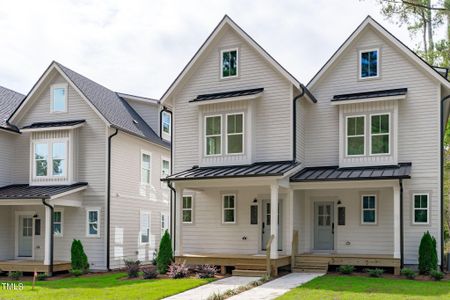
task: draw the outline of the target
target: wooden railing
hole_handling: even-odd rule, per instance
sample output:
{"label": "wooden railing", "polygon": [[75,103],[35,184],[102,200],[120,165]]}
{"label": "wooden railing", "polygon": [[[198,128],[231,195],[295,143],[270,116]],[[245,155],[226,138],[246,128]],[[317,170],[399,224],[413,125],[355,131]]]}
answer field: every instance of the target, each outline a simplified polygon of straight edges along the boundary
{"label": "wooden railing", "polygon": [[272,272],[271,261],[270,255],[271,249],[271,245],[274,238],[274,235],[272,234],[269,239],[266,245],[266,271],[268,276],[270,277]]}
{"label": "wooden railing", "polygon": [[296,255],[298,252],[298,232],[299,231],[295,230],[293,232],[292,244],[291,251],[291,270],[294,269],[295,265]]}

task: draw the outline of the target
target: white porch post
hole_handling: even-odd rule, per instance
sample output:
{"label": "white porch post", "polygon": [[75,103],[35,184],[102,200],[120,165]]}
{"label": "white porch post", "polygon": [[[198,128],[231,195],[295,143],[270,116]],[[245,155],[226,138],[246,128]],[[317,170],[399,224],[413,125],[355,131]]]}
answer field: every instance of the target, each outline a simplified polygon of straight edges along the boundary
{"label": "white porch post", "polygon": [[272,241],[270,252],[270,258],[273,259],[277,259],[278,257],[278,216],[279,212],[278,210],[279,204],[278,194],[279,190],[279,186],[276,184],[272,184],[271,187],[271,213],[270,217],[271,221],[271,236],[273,235],[274,237]]}
{"label": "white porch post", "polygon": [[176,222],[175,231],[175,256],[179,256],[183,254],[182,245],[182,220],[183,222],[182,216],[183,194],[183,189],[179,187],[176,187],[176,202],[175,200],[176,205],[175,218]]}
{"label": "white porch post", "polygon": [[45,206],[45,228],[44,249],[44,265],[50,265],[51,261],[50,255],[51,243],[51,217],[52,219],[51,213],[51,209],[47,206]]}
{"label": "white porch post", "polygon": [[393,216],[394,222],[393,226],[394,232],[394,258],[400,258],[400,227],[401,229],[400,222],[400,188],[397,184],[393,188]]}

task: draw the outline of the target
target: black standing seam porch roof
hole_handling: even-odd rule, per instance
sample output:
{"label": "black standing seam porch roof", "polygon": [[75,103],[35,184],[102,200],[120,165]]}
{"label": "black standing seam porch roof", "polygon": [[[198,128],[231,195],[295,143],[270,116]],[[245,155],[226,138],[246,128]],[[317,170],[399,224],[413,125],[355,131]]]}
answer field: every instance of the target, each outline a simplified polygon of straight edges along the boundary
{"label": "black standing seam porch roof", "polygon": [[397,89],[379,90],[375,91],[363,92],[344,94],[334,95],[332,101],[357,100],[362,99],[377,98],[382,97],[399,96],[406,95],[407,91],[407,88],[399,88]]}
{"label": "black standing seam porch roof", "polygon": [[234,91],[230,91],[222,92],[207,94],[198,95],[195,99],[188,101],[191,102],[196,102],[203,101],[220,99],[237,97],[255,95],[263,92],[265,88],[256,88],[254,89],[238,90]]}
{"label": "black standing seam porch roof", "polygon": [[353,167],[341,168],[337,166],[315,167],[309,167],[305,168],[290,178],[291,182],[314,182],[322,181],[367,180],[399,179],[407,179],[411,178],[410,174],[412,165],[411,163],[401,163],[397,165],[383,166]]}
{"label": "black standing seam porch roof", "polygon": [[282,176],[287,172],[298,166],[300,163],[292,161],[275,161],[273,162],[265,162],[255,163],[248,165],[201,167],[195,167],[172,175],[166,178],[160,179],[163,181],[196,180],[203,179],[214,179],[227,178],[248,177],[275,176]]}
{"label": "black standing seam porch roof", "polygon": [[36,129],[45,128],[64,127],[71,127],[85,122],[85,120],[71,120],[69,121],[47,122],[41,122],[33,123],[33,124],[22,127],[22,129]]}
{"label": "black standing seam porch roof", "polygon": [[89,184],[85,182],[81,182],[70,185],[61,185],[39,186],[31,186],[27,184],[16,184],[5,186],[0,188],[0,200],[27,199],[49,199],[54,196],[64,193],[69,192],[88,185]]}

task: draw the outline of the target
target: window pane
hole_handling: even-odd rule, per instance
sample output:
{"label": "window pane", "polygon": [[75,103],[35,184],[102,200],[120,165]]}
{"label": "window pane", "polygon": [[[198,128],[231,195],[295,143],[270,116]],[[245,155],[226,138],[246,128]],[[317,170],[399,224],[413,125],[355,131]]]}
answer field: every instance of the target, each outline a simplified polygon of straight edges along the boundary
{"label": "window pane", "polygon": [[230,76],[233,76],[237,74],[237,51],[231,51],[230,54]]}
{"label": "window pane", "polygon": [[425,209],[416,209],[414,212],[414,216],[415,220],[414,221],[418,223],[426,223],[428,222],[427,217],[427,210]]}
{"label": "window pane", "polygon": [[61,212],[54,212],[54,222],[61,222]]}
{"label": "window pane", "polygon": [[190,197],[183,197],[183,208],[192,208],[192,198]]}
{"label": "window pane", "polygon": [[36,176],[47,176],[47,161],[45,160],[40,160],[36,161]]}
{"label": "window pane", "polygon": [[141,242],[144,243],[148,243],[149,241],[149,234],[148,229],[146,230],[141,235]]}
{"label": "window pane", "polygon": [[66,156],[66,143],[53,143],[52,146],[52,154],[53,158],[59,158],[64,159]]}
{"label": "window pane", "polygon": [[61,224],[54,224],[54,234],[59,235],[62,233],[61,228]]}
{"label": "window pane", "polygon": [[64,170],[65,166],[64,160],[60,159],[54,159],[53,162],[53,173],[52,171],[53,176],[61,176],[64,174]]}
{"label": "window pane", "polygon": [[374,209],[375,207],[375,201],[376,201],[374,196],[364,196],[363,199],[363,208],[366,209]]}
{"label": "window pane", "polygon": [[239,135],[234,135],[228,136],[228,143],[227,148],[228,153],[232,154],[235,153],[242,153],[243,151],[243,135],[241,134],[237,134]]}
{"label": "window pane", "polygon": [[142,167],[146,169],[150,169],[150,159],[151,161],[150,155],[146,154],[142,154]]}
{"label": "window pane", "polygon": [[227,133],[242,133],[243,131],[243,115],[241,114],[237,115],[231,115],[227,116]]}
{"label": "window pane", "polygon": [[385,133],[389,133],[389,115],[376,115],[371,117],[371,133],[374,134]]}
{"label": "window pane", "polygon": [[324,225],[324,221],[322,220],[324,220],[322,215],[319,215],[318,218],[318,224],[319,226],[323,226]]}
{"label": "window pane", "polygon": [[170,128],[171,118],[170,114],[164,112],[162,116],[162,126],[163,132],[170,134]]}
{"label": "window pane", "polygon": [[366,223],[374,223],[375,221],[375,211],[373,210],[365,210],[363,213],[363,221]]}
{"label": "window pane", "polygon": [[380,154],[389,153],[389,135],[376,135],[378,136],[373,136],[371,137],[372,149],[372,153],[375,154]]}
{"label": "window pane", "polygon": [[92,235],[97,235],[98,233],[98,228],[97,224],[93,223],[95,224],[89,224],[89,234]]}
{"label": "window pane", "polygon": [[150,183],[150,170],[144,169],[142,169],[141,174],[141,182],[146,183]]}
{"label": "window pane", "polygon": [[366,77],[370,77],[377,76],[378,72],[377,67],[378,55],[378,51],[374,50],[376,51],[365,52],[361,53],[361,76],[362,78]]}
{"label": "window pane", "polygon": [[358,117],[351,117],[347,118],[347,133],[349,136],[358,135],[363,135],[364,133],[364,117],[362,116]]}
{"label": "window pane", "polygon": [[206,135],[211,135],[220,134],[221,132],[221,118],[220,116],[216,116],[214,117],[207,117],[206,120]]}
{"label": "window pane", "polygon": [[428,199],[427,195],[422,195],[421,198],[421,206],[419,207],[423,208],[427,208],[428,206]]}
{"label": "window pane", "polygon": [[369,75],[369,53],[365,52],[363,53],[361,53],[361,77],[368,77]]}
{"label": "window pane", "polygon": [[66,110],[65,97],[65,89],[63,88],[57,88],[53,89],[53,111],[64,111]]}
{"label": "window pane", "polygon": [[192,211],[190,210],[183,210],[183,222],[192,222]]}
{"label": "window pane", "polygon": [[230,209],[226,209],[225,211],[224,209],[224,222],[234,222],[234,210]]}
{"label": "window pane", "polygon": [[222,77],[234,76],[237,75],[237,52],[238,51],[234,50],[233,51],[229,51],[225,52],[222,53]]}
{"label": "window pane", "polygon": [[220,136],[215,136],[217,137],[207,137],[206,141],[207,143],[207,155],[211,155],[220,154],[221,152],[221,140]]}
{"label": "window pane", "polygon": [[347,154],[350,155],[363,155],[364,153],[364,137],[348,137],[348,145]]}
{"label": "window pane", "polygon": [[224,196],[224,208],[232,208],[236,207],[234,205],[234,196],[230,195],[226,196]]}
{"label": "window pane", "polygon": [[98,221],[98,212],[96,211],[90,211],[89,214],[89,222],[93,222],[93,223]]}
{"label": "window pane", "polygon": [[35,144],[35,159],[47,159],[48,157],[48,145],[46,144]]}

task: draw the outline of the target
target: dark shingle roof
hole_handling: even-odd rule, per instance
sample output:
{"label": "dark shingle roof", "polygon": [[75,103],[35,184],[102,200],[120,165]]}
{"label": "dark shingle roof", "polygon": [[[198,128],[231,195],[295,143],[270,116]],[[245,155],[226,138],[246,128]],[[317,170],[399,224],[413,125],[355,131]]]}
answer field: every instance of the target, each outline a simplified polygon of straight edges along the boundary
{"label": "dark shingle roof", "polygon": [[72,120],[68,121],[48,122],[41,122],[33,123],[33,124],[22,127],[21,129],[33,129],[44,128],[63,127],[69,127],[84,123],[86,121],[84,120]]}
{"label": "dark shingle roof", "polygon": [[336,166],[318,167],[308,167],[302,170],[290,178],[290,182],[301,182],[324,181],[362,180],[389,179],[406,179],[410,178],[411,168],[411,163],[399,163],[401,164],[390,166],[380,166],[358,167],[340,168]]}
{"label": "dark shingle roof", "polygon": [[107,121],[115,128],[145,139],[170,149],[170,144],[158,136],[153,130],[129,104],[116,93],[101,85],[83,76],[56,62],[56,64],[84,95]]}
{"label": "dark shingle roof", "polygon": [[9,125],[6,122],[10,116],[16,109],[20,104],[25,97],[25,96],[19,93],[6,88],[0,86],[0,128],[18,132],[17,128]]}
{"label": "dark shingle roof", "polygon": [[171,180],[175,181],[180,180],[189,180],[227,178],[246,177],[269,176],[282,176],[287,172],[299,165],[299,163],[291,161],[275,161],[273,162],[265,162],[255,163],[247,165],[203,167],[195,167],[172,175],[162,180],[163,181]]}
{"label": "dark shingle roof", "polygon": [[244,90],[230,91],[215,93],[198,95],[195,99],[189,101],[192,102],[221,99],[225,98],[229,98],[245,96],[253,95],[261,93],[264,91],[264,88],[257,88],[253,89],[248,89]]}
{"label": "dark shingle roof", "polygon": [[40,186],[31,186],[27,184],[18,184],[10,185],[0,188],[0,200],[17,199],[48,199],[56,195],[68,192],[88,185],[88,183],[82,182],[69,185]]}
{"label": "dark shingle roof", "polygon": [[362,92],[346,94],[334,95],[332,101],[354,100],[360,99],[364,99],[382,97],[397,96],[402,95],[406,95],[407,91],[407,88],[398,88],[400,89],[378,90],[376,91]]}

